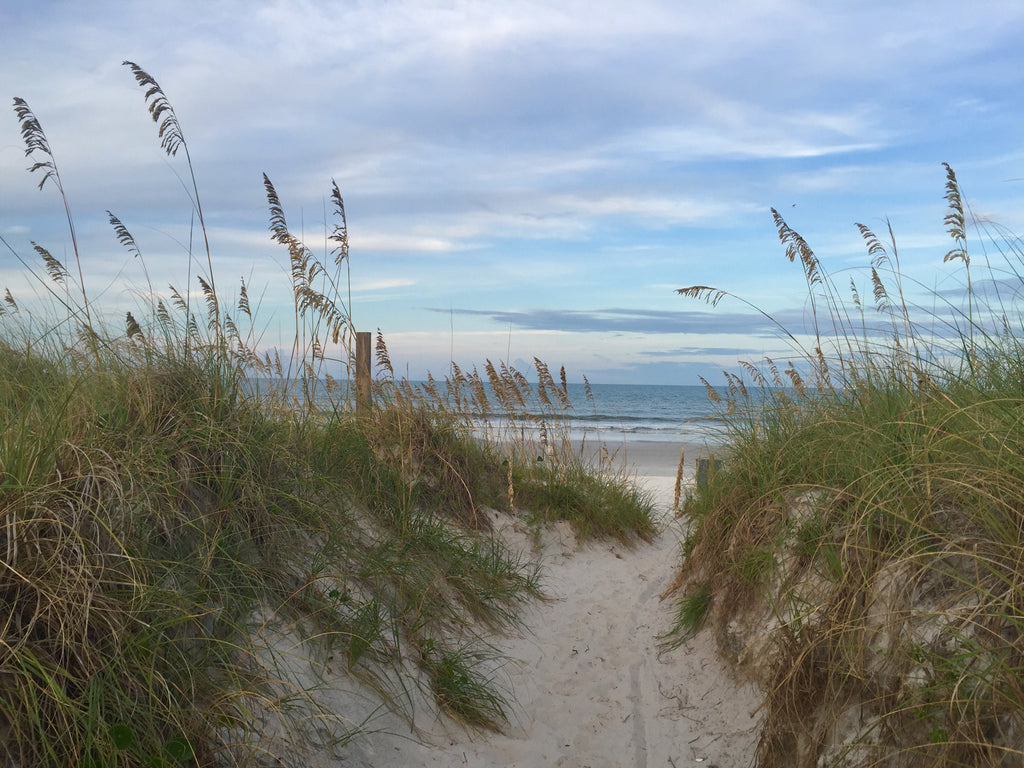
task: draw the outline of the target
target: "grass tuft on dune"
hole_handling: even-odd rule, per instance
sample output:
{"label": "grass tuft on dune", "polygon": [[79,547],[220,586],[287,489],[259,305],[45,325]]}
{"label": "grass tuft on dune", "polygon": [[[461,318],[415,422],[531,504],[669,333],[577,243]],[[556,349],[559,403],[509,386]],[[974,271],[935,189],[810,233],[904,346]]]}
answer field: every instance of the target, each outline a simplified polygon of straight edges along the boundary
{"label": "grass tuft on dune", "polygon": [[[731,377],[724,409],[729,428],[729,460],[706,487],[694,490],[685,506],[693,527],[685,546],[677,636],[682,639],[703,625],[712,627],[724,651],[758,679],[766,693],[757,762],[765,766],[1023,765],[1024,761],[1024,517],[1024,347],[1019,306],[1022,282],[1020,242],[970,220],[955,174],[946,166],[947,226],[952,243],[943,260],[962,271],[964,292],[958,300],[923,290],[903,274],[894,236],[885,241],[860,224],[870,260],[862,292],[853,278],[845,297],[804,240],[775,213],[776,224],[789,261],[801,264],[814,317],[807,330],[784,329],[796,361],[745,364],[748,378]],[[982,280],[967,244],[972,223],[983,240]],[[680,290],[686,296],[716,302],[729,295],[702,285]]]}

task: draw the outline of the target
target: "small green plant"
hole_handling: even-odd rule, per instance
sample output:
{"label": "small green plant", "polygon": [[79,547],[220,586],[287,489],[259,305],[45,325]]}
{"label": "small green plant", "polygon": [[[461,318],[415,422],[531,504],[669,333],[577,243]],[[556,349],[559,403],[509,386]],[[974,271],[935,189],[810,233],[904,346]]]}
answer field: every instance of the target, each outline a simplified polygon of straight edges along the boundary
{"label": "small green plant", "polygon": [[814,515],[803,522],[794,533],[793,551],[798,555],[816,563],[821,573],[832,581],[839,582],[843,577],[843,568],[840,553],[830,524],[820,515]]}
{"label": "small green plant", "polygon": [[744,552],[736,561],[736,569],[741,579],[748,584],[753,585],[759,584],[772,567],[774,560],[772,550],[766,547],[753,547]]}
{"label": "small green plant", "polygon": [[678,602],[676,617],[672,628],[666,637],[670,639],[671,646],[676,647],[683,644],[695,636],[702,626],[711,606],[713,595],[710,585],[703,584],[690,589]]}
{"label": "small green plant", "polygon": [[489,677],[480,672],[481,662],[488,660],[489,655],[463,647],[455,649],[432,645],[426,649],[427,667],[432,692],[444,710],[470,727],[495,731],[507,718],[508,701],[496,688],[493,676]]}
{"label": "small green plant", "polygon": [[[189,740],[183,737],[172,737],[162,744],[160,750],[152,754],[146,754],[137,743],[132,726],[121,723],[112,726],[109,730],[108,736],[115,750],[119,753],[125,753],[144,765],[171,768],[175,766],[194,764],[195,755]],[[87,758],[82,764],[88,768],[99,768],[102,764],[97,760]]]}

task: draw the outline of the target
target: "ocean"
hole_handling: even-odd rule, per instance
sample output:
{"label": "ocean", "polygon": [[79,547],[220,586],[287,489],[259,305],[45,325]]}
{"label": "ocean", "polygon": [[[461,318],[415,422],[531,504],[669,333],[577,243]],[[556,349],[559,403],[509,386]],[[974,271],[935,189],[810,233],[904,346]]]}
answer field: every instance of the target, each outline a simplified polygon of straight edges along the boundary
{"label": "ocean", "polygon": [[652,441],[718,443],[722,441],[723,422],[720,416],[720,406],[710,401],[706,388],[702,386],[668,385],[629,385],[591,384],[592,399],[586,399],[583,385],[568,384],[568,392],[573,408],[569,416],[569,427],[573,437],[594,437],[608,443],[627,441]]}
{"label": "ocean", "polygon": [[[716,445],[722,443],[724,424],[720,415],[720,406],[710,401],[704,386],[658,385],[591,384],[591,397],[587,397],[584,385],[569,383],[567,388],[571,409],[560,408],[552,393],[552,405],[542,406],[534,390],[531,400],[521,412],[541,418],[515,419],[517,428],[538,432],[542,423],[550,430],[567,430],[569,437],[574,440],[585,439],[611,444],[642,441],[684,442]],[[496,401],[490,396],[495,410],[484,419],[500,429],[506,425],[507,416],[496,409]]]}
{"label": "ocean", "polygon": [[[622,442],[653,441],[719,444],[723,442],[724,423],[720,414],[721,406],[710,401],[706,387],[698,385],[656,385],[590,384],[592,397],[588,397],[583,384],[569,383],[567,389],[571,409],[559,408],[554,394],[549,395],[554,403],[546,406],[540,402],[533,384],[530,400],[520,412],[540,417],[532,419],[515,418],[517,429],[538,430],[542,422],[550,429],[567,429],[570,438],[600,441],[609,444]],[[485,419],[493,425],[503,425],[508,415],[501,413],[489,385],[484,384],[492,407]],[[329,407],[329,397],[322,391],[317,398],[324,407]],[[444,392],[444,382],[438,382],[440,391]],[[411,382],[415,386],[423,382]],[[556,424],[561,419],[565,424]]]}

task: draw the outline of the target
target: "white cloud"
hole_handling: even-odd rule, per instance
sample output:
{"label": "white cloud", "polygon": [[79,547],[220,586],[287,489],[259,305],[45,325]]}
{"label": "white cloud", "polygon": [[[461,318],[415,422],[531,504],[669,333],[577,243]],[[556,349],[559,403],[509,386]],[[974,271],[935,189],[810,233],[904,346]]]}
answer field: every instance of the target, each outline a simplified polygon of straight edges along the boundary
{"label": "white cloud", "polygon": [[662,225],[704,222],[721,217],[736,210],[736,206],[709,200],[647,196],[619,195],[588,197],[581,195],[553,195],[541,202],[543,208],[563,212],[565,218],[598,219],[639,217]]}
{"label": "white cloud", "polygon": [[648,154],[675,161],[746,158],[779,158],[786,159],[811,158],[877,150],[886,143],[880,133],[859,111],[855,113],[791,112],[769,110],[754,104],[731,102],[725,107],[710,109],[704,119],[689,125],[669,126],[664,125],[641,128],[613,144],[608,150],[640,155]]}
{"label": "white cloud", "polygon": [[388,233],[367,231],[363,230],[352,234],[350,238],[350,248],[353,253],[370,252],[437,253],[448,253],[470,247],[465,244],[460,244],[449,238],[423,235],[418,235],[411,233]]}
{"label": "white cloud", "polygon": [[354,289],[361,293],[365,293],[403,287],[410,287],[416,285],[416,281],[411,279],[399,278],[387,278],[360,282]]}

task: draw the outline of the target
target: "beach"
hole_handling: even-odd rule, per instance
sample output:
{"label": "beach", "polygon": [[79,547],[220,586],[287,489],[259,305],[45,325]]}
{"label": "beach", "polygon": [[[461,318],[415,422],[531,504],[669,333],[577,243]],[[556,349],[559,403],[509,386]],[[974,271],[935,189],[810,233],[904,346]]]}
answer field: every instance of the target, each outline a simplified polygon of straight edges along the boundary
{"label": "beach", "polygon": [[[636,474],[637,482],[654,496],[662,532],[654,541],[629,547],[609,542],[577,543],[567,525],[557,525],[542,535],[540,542],[507,515],[495,514],[496,525],[509,542],[541,560],[546,601],[527,607],[521,633],[493,639],[495,649],[507,660],[495,670],[496,678],[515,698],[509,724],[500,734],[472,732],[449,719],[420,713],[413,731],[405,721],[381,711],[364,723],[368,732],[345,747],[341,765],[380,768],[387,766],[440,766],[607,768],[626,766],[741,766],[753,763],[759,698],[754,687],[735,681],[715,651],[713,638],[705,632],[681,648],[667,649],[659,638],[672,626],[674,601],[660,599],[678,564],[685,521],[674,516],[671,509],[681,443],[645,441],[609,446]],[[695,459],[708,448],[686,445],[686,481],[692,482]],[[366,713],[351,712],[352,718],[366,718]],[[347,706],[339,696],[336,706]]]}

